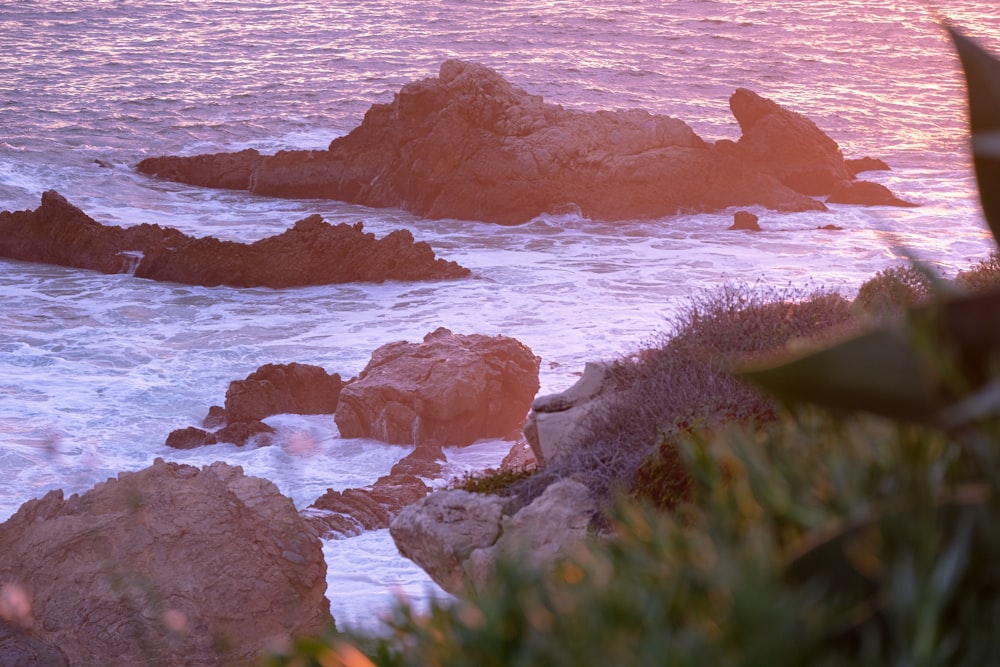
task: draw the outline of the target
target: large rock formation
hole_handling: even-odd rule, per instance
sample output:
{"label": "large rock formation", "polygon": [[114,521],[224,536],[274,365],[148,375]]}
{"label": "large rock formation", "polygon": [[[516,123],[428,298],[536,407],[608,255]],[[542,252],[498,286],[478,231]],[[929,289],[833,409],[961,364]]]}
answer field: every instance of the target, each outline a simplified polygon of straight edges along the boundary
{"label": "large rock formation", "polygon": [[32,211],[0,212],[0,257],[89,269],[110,273],[133,273],[136,277],[198,285],[273,288],[362,281],[453,279],[468,276],[470,272],[454,263],[435,258],[433,250],[424,242],[416,243],[408,230],[397,230],[380,239],[363,231],[362,223],[330,225],[317,215],[305,218],[281,234],[248,244],[185,236],[177,230],[146,224],[125,228],[101,225],[53,190],[43,193],[40,207]]}
{"label": "large rock formation", "polygon": [[384,345],[373,352],[370,362],[357,378],[342,389],[335,417],[341,436],[347,438],[368,437],[395,444],[467,445],[481,438],[504,437],[522,425],[539,384],[538,375],[540,360],[523,344],[509,337],[454,334],[443,327],[425,336],[422,343],[413,344],[403,341]]}
{"label": "large rock formation", "polygon": [[332,141],[327,150],[282,151],[270,157],[252,150],[188,157],[159,157],[143,160],[136,168],[144,173],[200,186],[241,189],[268,196],[335,199],[377,207],[401,207],[423,217],[479,220],[508,224],[522,223],[546,212],[578,210],[588,218],[608,220],[663,217],[682,211],[714,211],[733,206],[761,205],[780,211],[823,210],[823,204],[806,195],[827,194],[837,181],[851,178],[837,144],[806,118],[742,88],[732,96],[731,107],[745,133],[739,142],[706,143],[680,120],[639,110],[583,112],[566,110],[505,81],[497,72],[479,64],[450,60],[442,63],[438,76],[404,85],[391,103],[372,105],[358,128]]}
{"label": "large rock formation", "polygon": [[418,564],[445,590],[457,595],[473,590],[481,590],[492,577],[498,558],[509,558],[532,567],[546,567],[569,555],[586,541],[597,506],[585,485],[572,479],[562,479],[552,484],[528,505],[509,515],[505,512],[505,499],[498,496],[457,490],[436,492],[404,509],[390,525],[390,532],[401,554]]}
{"label": "large rock formation", "polygon": [[299,633],[316,632],[331,621],[326,593],[326,567],[319,539],[300,518],[291,500],[281,495],[270,481],[244,476],[240,468],[218,463],[200,469],[157,460],[152,467],[133,473],[123,473],[83,494],[64,500],[61,490],[28,502],[0,527],[0,581],[21,591],[30,604],[20,621],[38,640],[60,649],[75,666],[167,664],[172,665],[256,665],[271,644]]}

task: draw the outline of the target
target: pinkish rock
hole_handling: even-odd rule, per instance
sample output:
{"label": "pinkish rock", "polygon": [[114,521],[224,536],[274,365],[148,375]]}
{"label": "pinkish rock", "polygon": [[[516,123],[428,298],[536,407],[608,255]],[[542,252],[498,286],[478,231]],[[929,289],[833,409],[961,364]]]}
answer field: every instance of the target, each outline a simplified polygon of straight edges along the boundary
{"label": "pinkish rock", "polygon": [[201,186],[243,189],[266,196],[337,199],[376,207],[401,207],[423,217],[470,219],[516,225],[545,213],[573,210],[588,218],[610,220],[665,217],[681,211],[717,211],[733,206],[761,205],[781,211],[823,210],[823,204],[805,195],[823,191],[847,174],[838,146],[806,119],[751,93],[738,91],[733,108],[746,131],[737,153],[703,141],[681,120],[640,110],[583,112],[567,110],[515,86],[486,66],[450,59],[442,64],[437,77],[405,84],[391,103],[372,105],[358,128],[332,141],[327,150],[283,151],[267,157],[250,150],[235,154],[148,158],[137,165],[139,172]]}
{"label": "pinkish rock", "polygon": [[395,342],[378,348],[362,373],[342,390],[335,418],[342,438],[368,437],[396,444],[468,445],[478,439],[502,437],[523,424],[532,400],[539,387],[538,373],[540,360],[522,343],[504,336],[462,335],[441,328],[425,336],[422,343]]}
{"label": "pinkish rock", "polygon": [[879,205],[884,206],[915,207],[920,205],[897,198],[886,186],[868,181],[843,181],[836,185],[827,199],[827,203],[846,204],[873,206]]}
{"label": "pinkish rock", "polygon": [[236,380],[230,383],[225,399],[225,412],[227,421],[232,422],[259,420],[272,415],[285,413],[298,414],[333,414],[336,409],[343,383],[338,373],[331,374],[319,366],[292,362],[288,364],[264,364],[243,380]]}
{"label": "pinkish rock", "polygon": [[408,230],[397,230],[380,239],[363,231],[362,223],[330,225],[317,215],[303,219],[281,234],[249,244],[186,236],[177,230],[146,224],[122,228],[98,223],[53,190],[43,193],[40,207],[32,211],[0,212],[0,257],[94,270],[106,273],[131,273],[140,278],[197,285],[246,287],[261,286],[277,288],[307,285],[395,280],[437,280],[469,276],[469,270],[436,257],[428,244],[416,241]]}
{"label": "pinkish rock", "polygon": [[293,504],[269,481],[244,475],[241,469],[218,462],[200,469],[158,460],[149,469],[124,474],[64,500],[61,490],[24,504],[0,529],[0,581],[19,587],[30,601],[25,620],[35,637],[71,656],[71,664],[83,666],[164,664],[175,665],[249,665],[261,660],[275,642],[287,641],[293,635],[318,632],[331,622],[326,591],[326,567],[320,541],[299,516]]}
{"label": "pinkish rock", "polygon": [[820,195],[828,193],[839,182],[850,178],[845,166],[843,154],[837,144],[810,120],[801,114],[785,109],[774,102],[744,88],[740,88],[730,97],[730,107],[740,126],[743,134],[737,143],[737,155],[763,172],[773,176],[789,188],[808,195]]}

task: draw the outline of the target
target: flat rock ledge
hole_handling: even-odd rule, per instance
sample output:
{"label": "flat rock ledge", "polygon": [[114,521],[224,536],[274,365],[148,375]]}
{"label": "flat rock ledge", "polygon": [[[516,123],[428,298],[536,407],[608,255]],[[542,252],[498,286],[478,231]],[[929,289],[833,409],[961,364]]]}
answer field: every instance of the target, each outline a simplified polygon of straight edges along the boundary
{"label": "flat rock ledge", "polygon": [[730,97],[730,107],[743,132],[739,141],[706,142],[681,120],[640,110],[583,112],[567,110],[515,86],[487,66],[450,59],[441,65],[438,76],[403,85],[390,104],[373,104],[357,129],[333,140],[326,150],[286,150],[270,156],[251,150],[184,157],[164,156],[145,159],[136,166],[140,173],[199,186],[236,189],[273,197],[333,199],[376,207],[402,208],[422,217],[474,220],[517,225],[545,213],[578,212],[584,217],[599,220],[651,219],[687,212],[720,211],[730,207],[759,205],[778,211],[826,210],[814,196],[829,194],[839,182],[852,180],[859,169],[878,168],[876,160],[847,164],[837,144],[807,118],[741,87]]}
{"label": "flat rock ledge", "polygon": [[124,228],[99,224],[52,189],[42,194],[40,207],[30,211],[0,212],[0,257],[94,270],[109,274],[128,273],[140,278],[204,286],[261,287],[279,288],[338,283],[458,279],[471,275],[470,271],[453,262],[438,259],[427,242],[416,242],[408,230],[396,230],[380,239],[363,231],[363,223],[330,225],[316,214],[299,221],[283,233],[248,244],[219,240],[213,237],[193,238],[174,229],[144,224]]}
{"label": "flat rock ledge", "polygon": [[[32,651],[38,654],[61,653],[71,665],[82,667],[114,665],[257,665],[269,649],[295,635],[318,632],[333,622],[326,594],[326,566],[319,538],[297,513],[293,503],[269,481],[244,475],[241,468],[218,462],[200,469],[157,459],[151,468],[124,474],[65,500],[60,490],[26,503],[0,527],[0,577],[6,599],[24,599],[14,622],[16,631],[39,643],[19,642],[13,657]],[[0,664],[14,664],[4,646],[0,644]]]}

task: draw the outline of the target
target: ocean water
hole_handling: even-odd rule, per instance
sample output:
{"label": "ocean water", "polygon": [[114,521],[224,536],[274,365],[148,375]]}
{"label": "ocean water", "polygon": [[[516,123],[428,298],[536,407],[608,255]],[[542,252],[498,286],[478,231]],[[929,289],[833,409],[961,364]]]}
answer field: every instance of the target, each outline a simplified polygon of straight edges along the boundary
{"label": "ocean water", "polygon": [[[343,0],[6,0],[0,8],[0,210],[36,208],[42,191],[53,188],[105,224],[159,223],[194,234],[248,242],[281,232],[295,221],[317,212],[331,222],[357,222],[379,235],[404,226],[444,257],[473,269],[474,277],[463,281],[340,285],[281,290],[190,287],[0,259],[0,521],[50,489],[80,492],[120,471],[141,469],[158,457],[200,465],[221,459],[272,480],[302,508],[327,490],[371,484],[410,448],[339,438],[332,416],[277,416],[268,421],[279,430],[278,445],[255,450],[222,445],[184,453],[164,447],[165,437],[175,428],[199,424],[210,405],[222,403],[228,383],[267,363],[308,362],[349,377],[361,371],[375,347],[396,340],[416,341],[441,325],[460,333],[504,334],[519,339],[541,356],[542,393],[570,386],[586,361],[626,355],[656,337],[685,298],[728,282],[854,291],[868,277],[913,252],[948,276],[984,257],[992,246],[978,207],[967,147],[963,83],[954,54],[934,15],[948,16],[1000,53],[1000,4],[970,0],[923,3],[904,0],[624,0],[614,3],[441,0],[347,2]],[[436,74],[441,61],[455,57],[482,62],[529,91],[568,108],[584,110],[641,108],[682,118],[707,140],[739,137],[727,100],[736,87],[748,87],[814,119],[849,155],[885,158],[894,171],[865,175],[922,206],[912,209],[833,206],[828,213],[778,214],[760,209],[762,233],[727,232],[732,212],[608,224],[567,216],[544,216],[516,228],[452,220],[421,220],[404,212],[313,200],[277,200],[156,181],[132,169],[145,156],[254,149],[321,148],[356,126],[371,103],[387,102],[404,83]],[[330,605],[339,623],[371,627],[399,594],[421,603],[440,592],[423,572],[398,555],[386,530],[326,543]],[[448,453],[452,474],[498,464],[510,443],[486,441]],[[817,230],[830,223],[844,231]]]}

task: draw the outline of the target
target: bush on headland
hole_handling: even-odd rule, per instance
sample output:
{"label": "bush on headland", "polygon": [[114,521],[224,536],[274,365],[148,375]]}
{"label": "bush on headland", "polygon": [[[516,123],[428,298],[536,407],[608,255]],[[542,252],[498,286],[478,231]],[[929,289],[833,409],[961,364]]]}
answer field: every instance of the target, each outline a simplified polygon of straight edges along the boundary
{"label": "bush on headland", "polygon": [[[716,665],[1000,665],[1000,477],[1000,317],[996,254],[947,286],[921,268],[883,271],[863,288],[853,308],[823,293],[798,301],[762,299],[731,290],[692,306],[663,344],[620,363],[617,371],[628,398],[591,424],[592,443],[562,472],[580,476],[615,500],[605,518],[610,529],[548,570],[527,569],[517,557],[502,562],[486,588],[418,613],[404,601],[397,605],[379,637],[342,633],[302,641],[273,665]],[[1000,89],[1000,63],[952,30],[969,79],[972,134],[995,127],[982,119],[1000,117],[1000,100],[989,96]],[[981,197],[995,239],[1000,239],[1000,162],[991,155],[975,154]],[[774,365],[770,356],[780,351],[799,354]],[[734,364],[754,366],[736,378],[727,373]],[[745,380],[767,389],[777,399],[758,394]],[[554,472],[546,469],[510,490]],[[858,321],[879,325],[862,331]]]}

